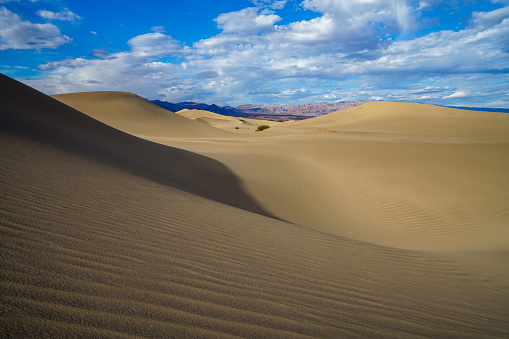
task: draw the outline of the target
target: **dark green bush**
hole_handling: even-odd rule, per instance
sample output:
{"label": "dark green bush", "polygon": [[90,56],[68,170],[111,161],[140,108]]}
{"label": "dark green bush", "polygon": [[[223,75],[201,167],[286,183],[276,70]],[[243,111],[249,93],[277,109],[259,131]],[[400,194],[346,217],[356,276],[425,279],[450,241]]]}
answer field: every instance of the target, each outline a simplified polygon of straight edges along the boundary
{"label": "dark green bush", "polygon": [[268,125],[261,125],[257,128],[256,132],[265,130],[266,129],[270,128],[270,126]]}

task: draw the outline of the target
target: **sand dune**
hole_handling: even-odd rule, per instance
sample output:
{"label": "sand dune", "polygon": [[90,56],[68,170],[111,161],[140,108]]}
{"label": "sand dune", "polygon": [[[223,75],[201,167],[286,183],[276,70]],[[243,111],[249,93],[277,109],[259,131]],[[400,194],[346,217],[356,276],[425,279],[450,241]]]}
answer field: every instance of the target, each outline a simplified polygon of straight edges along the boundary
{"label": "sand dune", "polygon": [[177,114],[168,111],[156,105],[145,99],[130,93],[118,92],[109,92],[90,92],[56,95],[53,98],[82,112],[97,120],[130,134],[177,138],[184,137],[212,138],[231,137],[229,133],[219,129],[211,128],[190,119],[186,119]]}
{"label": "sand dune", "polygon": [[268,121],[244,118],[225,116],[211,112],[200,110],[189,110],[185,109],[176,113],[183,116],[211,126],[239,133],[246,132],[252,132],[256,130],[258,126],[262,125],[275,126],[281,125],[281,122]]}
{"label": "sand dune", "polygon": [[[477,208],[485,219],[491,212],[507,222],[505,215],[491,199],[504,199],[505,143],[480,141],[472,144],[400,141],[392,133],[304,133],[298,125],[281,132],[281,136],[231,137],[198,137],[194,124],[182,123],[179,128],[191,127],[174,138],[171,129],[147,131],[153,138],[194,152],[160,145],[122,133],[2,75],[0,141],[0,240],[1,336],[30,337],[251,337],[474,337],[509,337],[509,277],[506,247],[484,242],[480,252],[463,252],[474,247],[464,240],[450,252],[414,251],[355,240],[356,232],[368,233],[377,227],[350,218],[358,213],[372,219],[395,219],[399,228],[396,247],[405,247],[403,234],[423,234],[425,228],[432,234],[426,246],[436,243],[434,221],[423,227],[418,213],[391,213],[408,199],[425,211],[433,207],[427,196],[416,199],[427,188],[444,198],[434,206],[459,227],[458,218],[472,219],[474,214],[450,213],[439,208],[453,196],[446,191],[456,189],[458,197],[467,193],[471,202],[465,209]],[[313,229],[321,222],[327,224],[330,217],[319,213],[339,209],[335,225],[353,236],[342,236]],[[273,216],[315,221],[311,226],[277,220]],[[314,208],[325,205],[318,213],[300,209],[317,198]],[[125,126],[133,134],[141,134],[135,124]],[[370,208],[376,207],[390,216],[378,216]],[[111,124],[118,129],[122,121],[111,118]],[[445,178],[437,178],[438,173],[450,167]],[[472,225],[478,238],[484,232]],[[378,204],[368,199],[384,197]]]}
{"label": "sand dune", "polygon": [[507,114],[486,112],[469,111],[429,105],[412,103],[402,103],[378,102],[369,102],[356,107],[339,111],[326,115],[293,123],[293,127],[303,128],[309,131],[319,131],[323,129],[334,130],[343,132],[388,133],[404,135],[422,135],[427,137],[438,136],[449,138],[453,137],[457,138],[464,137],[466,141],[509,142],[509,119]]}
{"label": "sand dune", "polygon": [[426,105],[377,102],[299,122],[274,126],[253,138],[240,140],[228,139],[201,142],[183,139],[147,138],[151,140],[202,154],[217,160],[225,165],[239,177],[248,193],[270,213],[284,220],[321,231],[369,242],[401,248],[427,250],[464,250],[509,249],[509,217],[507,206],[509,199],[509,121],[508,114],[464,111]]}
{"label": "sand dune", "polygon": [[[40,142],[44,142],[72,153],[77,153],[139,175],[215,200],[259,213],[266,214],[252,199],[243,192],[239,179],[223,165],[216,161],[193,153],[169,147],[165,147],[124,133],[91,118],[86,115],[32,89],[17,83],[2,75],[3,91],[2,96],[2,125],[3,133],[7,138],[12,134],[20,134]],[[182,124],[175,123],[171,126],[179,130],[189,127],[184,133],[191,135],[201,128],[201,124],[193,122],[187,124],[187,119],[176,116],[175,121],[185,120]],[[124,127],[124,118],[114,120]],[[166,132],[155,130],[155,135]],[[154,121],[148,124],[156,125],[158,121]],[[28,95],[33,100],[25,100]],[[136,97],[137,102],[142,98]],[[210,128],[214,133],[215,129]]]}

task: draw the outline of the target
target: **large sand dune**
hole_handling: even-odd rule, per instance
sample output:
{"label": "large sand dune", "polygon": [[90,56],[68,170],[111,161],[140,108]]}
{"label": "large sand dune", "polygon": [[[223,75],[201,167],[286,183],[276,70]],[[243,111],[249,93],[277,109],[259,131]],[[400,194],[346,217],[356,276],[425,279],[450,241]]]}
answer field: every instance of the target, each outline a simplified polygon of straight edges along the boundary
{"label": "large sand dune", "polygon": [[177,114],[174,114],[156,105],[145,99],[130,93],[120,92],[89,92],[58,95],[53,96],[53,98],[82,112],[86,112],[88,115],[97,120],[131,134],[177,138],[184,137],[213,138],[228,137],[231,135],[223,130],[210,127],[192,120],[184,118]]}
{"label": "large sand dune", "polygon": [[[507,146],[503,139],[489,139],[486,132],[450,134],[430,133],[427,141],[422,132],[350,130],[342,133],[319,132],[332,127],[300,123],[275,126],[266,131],[242,136],[207,130],[204,137],[194,121],[181,123],[175,137],[171,129],[139,130],[137,124],[123,124],[121,116],[109,120],[110,127],[48,97],[2,76],[0,143],[0,240],[1,336],[34,337],[266,337],[509,337],[509,300],[507,234],[507,176]],[[118,129],[174,146],[159,145],[124,133]],[[146,106],[133,113],[150,125],[151,116],[143,117]],[[423,238],[424,245],[418,246],[417,238]],[[94,99],[90,107],[102,105]]]}
{"label": "large sand dune", "polygon": [[[509,114],[466,111],[420,104],[372,102],[357,107],[294,123],[276,124],[266,131],[248,134],[202,140],[196,131],[183,138],[164,137],[157,130],[152,134],[136,126],[126,129],[122,118],[108,120],[111,126],[153,141],[199,153],[222,163],[240,179],[247,194],[271,214],[284,220],[325,232],[379,244],[402,248],[432,250],[464,250],[509,249],[509,153]],[[184,112],[190,118],[199,117],[220,120],[215,113],[199,111]],[[87,107],[82,112],[94,117],[100,112]],[[109,105],[107,109],[122,113],[122,107]],[[224,117],[224,121],[232,121],[238,118]],[[136,114],[141,117],[145,114],[139,109]]]}
{"label": "large sand dune", "polygon": [[369,102],[362,105],[352,108],[335,112],[327,115],[294,123],[292,127],[300,127],[309,130],[323,128],[345,132],[380,133],[406,135],[420,135],[424,137],[440,136],[446,139],[467,142],[509,142],[509,119],[507,114],[461,110],[444,107],[412,103]]}

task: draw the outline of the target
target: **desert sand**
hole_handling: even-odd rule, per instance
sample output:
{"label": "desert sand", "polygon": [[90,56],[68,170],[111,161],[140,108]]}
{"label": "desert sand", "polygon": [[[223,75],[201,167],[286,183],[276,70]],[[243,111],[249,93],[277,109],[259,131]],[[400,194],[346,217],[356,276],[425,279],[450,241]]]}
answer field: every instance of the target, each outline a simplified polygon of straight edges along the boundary
{"label": "desert sand", "polygon": [[2,75],[0,139],[0,238],[1,336],[30,337],[253,337],[332,337],[463,337],[488,338],[509,337],[509,114],[469,112],[424,105],[377,102],[294,123],[275,124],[265,131],[234,129],[246,122],[200,112],[173,114],[133,94],[114,92],[76,93],[51,98]]}
{"label": "desert sand", "polygon": [[258,126],[262,125],[266,125],[271,127],[280,125],[283,123],[279,122],[264,120],[266,121],[245,118],[225,116],[207,111],[199,110],[191,110],[186,109],[176,112],[177,114],[196,121],[221,129],[238,133],[249,132],[256,131]]}

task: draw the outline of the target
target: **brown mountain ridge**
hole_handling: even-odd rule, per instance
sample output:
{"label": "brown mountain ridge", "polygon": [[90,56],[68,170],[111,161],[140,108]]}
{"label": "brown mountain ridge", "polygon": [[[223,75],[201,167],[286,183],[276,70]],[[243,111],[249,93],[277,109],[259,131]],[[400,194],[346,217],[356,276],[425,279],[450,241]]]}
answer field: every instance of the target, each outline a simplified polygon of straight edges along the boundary
{"label": "brown mountain ridge", "polygon": [[219,106],[214,104],[210,105],[202,103],[192,102],[186,102],[172,103],[158,100],[154,100],[153,103],[173,112],[177,112],[185,109],[194,110],[204,110],[222,115],[280,121],[291,120],[299,120],[324,115],[339,110],[355,107],[361,105],[364,101],[345,101],[333,103],[322,102],[306,104],[295,104],[276,106],[269,106],[249,104],[241,105],[236,107],[226,106]]}

